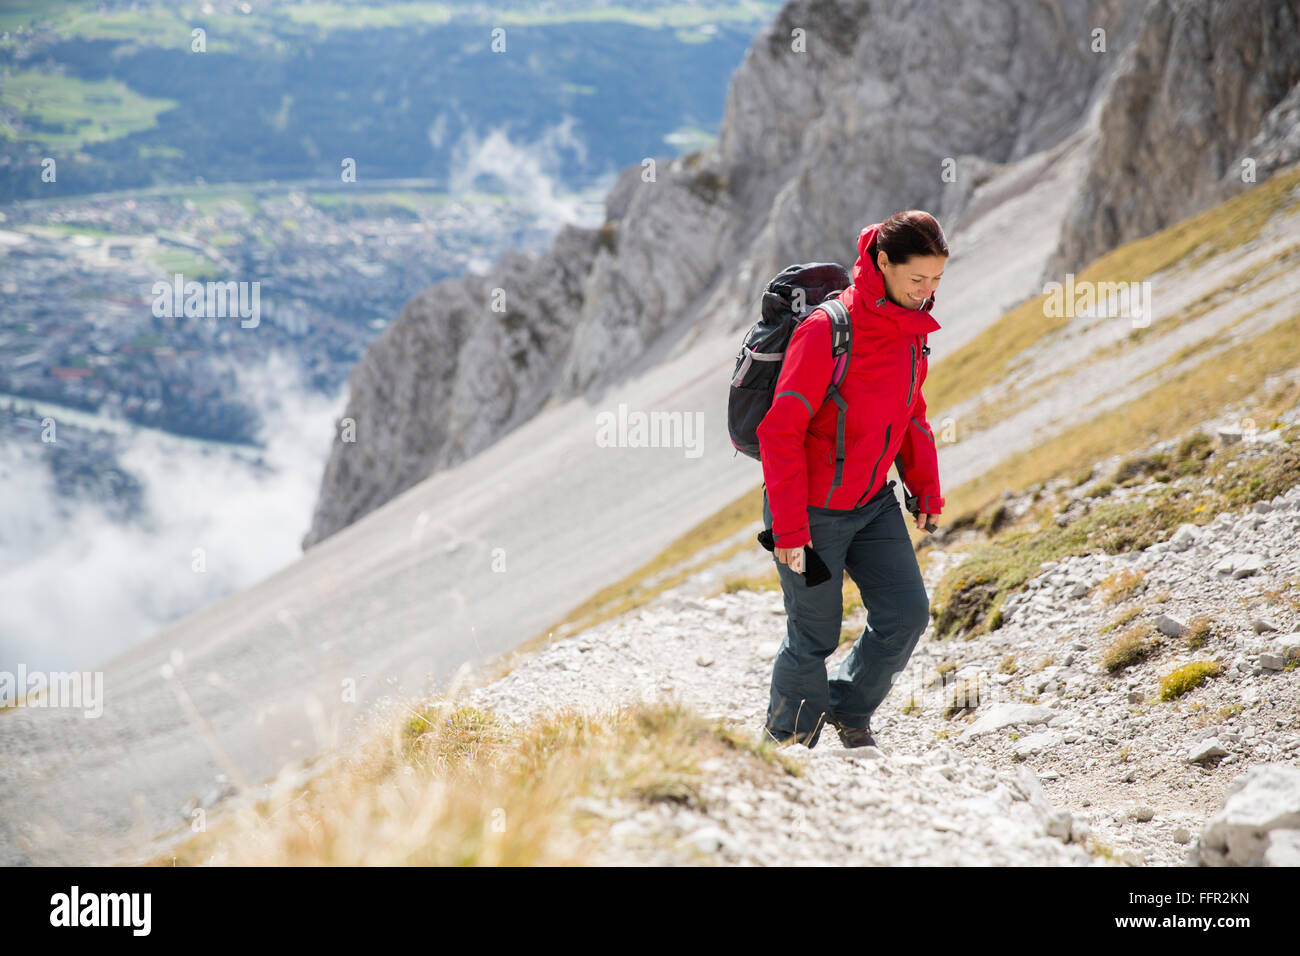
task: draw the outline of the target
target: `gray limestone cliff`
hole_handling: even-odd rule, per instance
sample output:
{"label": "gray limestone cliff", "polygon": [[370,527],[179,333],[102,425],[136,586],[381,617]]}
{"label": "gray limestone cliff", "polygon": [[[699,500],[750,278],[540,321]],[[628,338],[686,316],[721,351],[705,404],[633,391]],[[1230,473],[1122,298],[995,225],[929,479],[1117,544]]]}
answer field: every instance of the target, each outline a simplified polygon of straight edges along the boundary
{"label": "gray limestone cliff", "polygon": [[1103,100],[1100,127],[1085,183],[1075,202],[1054,261],[1055,271],[1077,271],[1109,249],[1159,230],[1218,203],[1251,185],[1242,179],[1243,160],[1253,161],[1255,182],[1297,159],[1297,85],[1300,81],[1300,0],[1157,0],[1146,6],[1137,39],[1122,52],[1123,60],[1109,84]]}

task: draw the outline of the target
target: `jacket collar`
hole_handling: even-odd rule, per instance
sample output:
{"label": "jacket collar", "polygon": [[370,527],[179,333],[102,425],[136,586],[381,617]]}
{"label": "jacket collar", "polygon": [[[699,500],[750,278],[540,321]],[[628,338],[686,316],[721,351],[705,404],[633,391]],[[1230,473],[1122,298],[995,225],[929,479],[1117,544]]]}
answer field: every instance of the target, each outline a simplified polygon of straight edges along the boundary
{"label": "jacket collar", "polygon": [[893,337],[923,334],[939,330],[941,326],[930,314],[935,298],[934,294],[918,309],[905,308],[889,300],[885,290],[883,275],[876,264],[875,240],[881,223],[877,223],[862,230],[857,241],[858,257],[852,269],[852,286],[840,296],[855,319],[874,333]]}

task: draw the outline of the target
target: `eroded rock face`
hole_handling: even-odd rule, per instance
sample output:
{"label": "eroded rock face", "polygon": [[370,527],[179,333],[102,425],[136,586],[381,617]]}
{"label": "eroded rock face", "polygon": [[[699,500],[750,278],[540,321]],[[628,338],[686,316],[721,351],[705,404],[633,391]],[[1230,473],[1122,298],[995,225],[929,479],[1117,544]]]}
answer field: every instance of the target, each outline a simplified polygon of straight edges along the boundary
{"label": "eroded rock face", "polygon": [[[536,412],[553,388],[554,368],[565,359],[583,303],[583,288],[594,261],[599,240],[596,231],[567,226],[558,235],[548,258],[538,261],[518,253],[499,259],[491,277],[475,276],[434,284],[409,301],[399,316],[369,348],[350,376],[350,393],[327,465],[311,528],[303,543],[306,548],[379,506],[436,470],[466,459]],[[492,310],[498,301],[505,311]]]}
{"label": "eroded rock face", "polygon": [[[1261,181],[1271,176],[1276,172],[1300,161],[1300,83],[1297,83],[1282,101],[1273,108],[1265,119],[1259,131],[1244,151],[1244,155],[1256,161],[1256,179]],[[1242,187],[1238,168],[1230,168],[1222,183],[1224,190],[1229,193]]]}
{"label": "eroded rock face", "polygon": [[[640,162],[625,169],[606,200],[606,222],[598,230],[567,226],[540,258],[508,253],[486,275],[443,281],[417,295],[356,366],[344,418],[355,422],[355,442],[337,432],[304,548],[317,543],[433,473],[478,453],[547,404],[612,385],[649,349],[685,348],[701,334],[745,328],[767,280],[790,261],[851,260],[861,227],[914,205],[940,213],[951,242],[967,206],[1013,200],[977,190],[999,168],[1053,148],[1106,115],[1089,182],[1097,197],[1082,196],[1061,247],[1065,256],[1089,255],[1164,224],[1155,210],[1178,218],[1200,199],[1286,91],[1275,92],[1298,61],[1293,38],[1270,34],[1262,17],[1229,17],[1227,1],[1199,0],[1184,14],[1146,0],[1093,0],[1085,4],[1026,4],[1012,0],[954,6],[941,17],[897,0],[805,0],[788,4],[754,43],[731,81],[718,143],[680,160],[658,157],[653,181],[646,181]],[[1191,141],[1209,149],[1209,168],[1181,131],[1188,115],[1212,118]],[[1251,69],[1204,71],[1206,49],[1222,59],[1242,57]],[[1095,28],[1107,30],[1108,54],[1089,49]],[[1142,106],[1142,124],[1128,130],[1123,111]],[[1133,76],[1117,89],[1105,83],[1117,68]],[[1160,185],[1149,202],[1134,195],[1153,179]],[[1290,0],[1274,18],[1279,25],[1300,0]],[[505,312],[492,309],[496,289],[504,290]],[[1123,51],[1136,41],[1144,48],[1131,62]],[[1282,138],[1285,116],[1271,118]],[[1196,17],[1202,14],[1216,27],[1208,32]],[[946,161],[957,178],[941,176]]]}
{"label": "eroded rock face", "polygon": [[1078,271],[1110,248],[1157,231],[1219,202],[1252,185],[1241,180],[1241,160],[1255,158],[1257,182],[1297,157],[1300,147],[1294,124],[1297,107],[1296,83],[1300,80],[1300,0],[1194,0],[1178,3],[1147,3],[1137,39],[1127,46],[1103,100],[1095,155],[1055,256],[1054,272]]}

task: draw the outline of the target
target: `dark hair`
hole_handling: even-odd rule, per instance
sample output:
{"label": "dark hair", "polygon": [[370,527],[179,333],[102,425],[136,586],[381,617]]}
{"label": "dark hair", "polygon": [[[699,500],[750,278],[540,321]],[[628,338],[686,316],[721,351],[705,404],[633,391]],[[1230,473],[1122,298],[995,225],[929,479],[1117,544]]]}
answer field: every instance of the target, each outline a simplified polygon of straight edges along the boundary
{"label": "dark hair", "polygon": [[[910,209],[896,213],[881,224],[876,241],[877,249],[885,252],[891,264],[904,264],[914,256],[949,256],[949,251],[945,236],[937,220],[930,213],[917,209]],[[877,265],[874,250],[871,259]]]}

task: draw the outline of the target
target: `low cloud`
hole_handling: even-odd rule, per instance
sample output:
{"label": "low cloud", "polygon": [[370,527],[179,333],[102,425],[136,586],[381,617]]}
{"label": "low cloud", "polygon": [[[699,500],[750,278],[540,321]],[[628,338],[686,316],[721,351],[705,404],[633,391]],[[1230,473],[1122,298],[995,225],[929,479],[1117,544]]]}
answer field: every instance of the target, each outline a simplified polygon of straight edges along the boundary
{"label": "low cloud", "polygon": [[480,180],[493,180],[515,199],[525,202],[553,224],[583,224],[590,215],[584,215],[584,202],[581,198],[564,194],[555,175],[566,161],[566,154],[585,161],[587,154],[586,145],[576,133],[573,116],[567,116],[562,122],[550,128],[535,142],[528,144],[514,143],[503,129],[497,128],[480,138],[472,129],[461,136],[453,149],[449,185],[452,194],[487,188]]}
{"label": "low cloud", "polygon": [[[305,388],[293,364],[276,354],[263,366],[239,372],[241,398],[256,405],[263,418],[266,447],[260,464],[216,445],[188,442],[156,431],[136,430],[125,438],[118,464],[142,482],[148,519],[127,526],[111,522],[95,503],[65,500],[55,494],[52,475],[38,457],[5,447],[0,472],[0,669],[13,670],[17,663],[48,670],[94,667],[157,631],[167,623],[260,580],[296,559],[312,514],[336,419],[343,409],[345,393],[327,399]],[[193,571],[196,548],[203,549],[204,572]]]}

